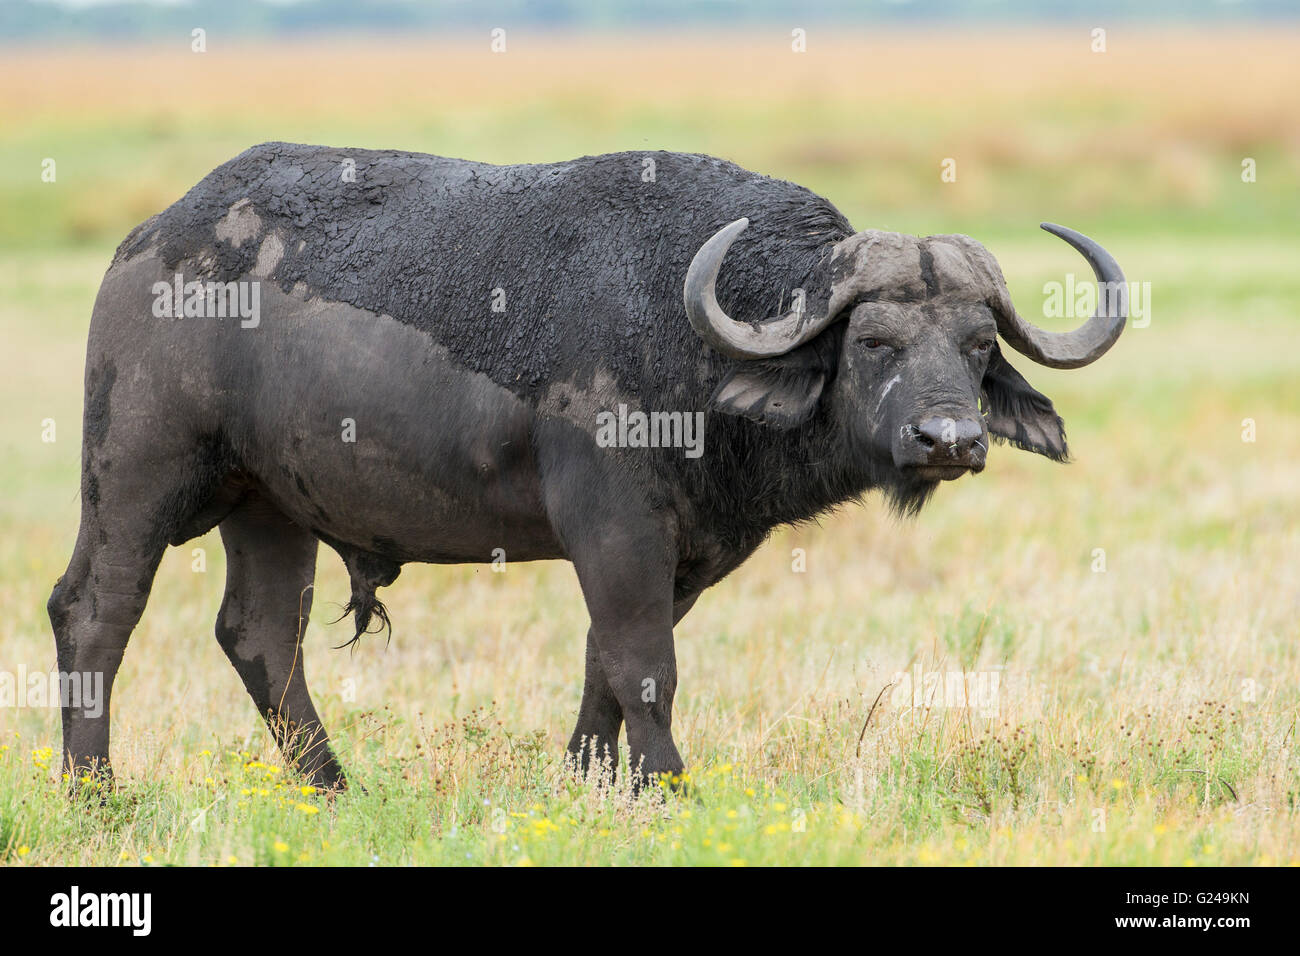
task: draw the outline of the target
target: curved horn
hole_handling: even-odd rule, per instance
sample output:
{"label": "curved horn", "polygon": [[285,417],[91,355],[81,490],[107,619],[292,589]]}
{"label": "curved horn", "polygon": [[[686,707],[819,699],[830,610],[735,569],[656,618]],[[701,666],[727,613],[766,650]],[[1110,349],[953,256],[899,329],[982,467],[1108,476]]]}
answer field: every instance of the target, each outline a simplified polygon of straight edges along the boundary
{"label": "curved horn", "polygon": [[1098,286],[1097,308],[1086,323],[1074,331],[1063,333],[1048,332],[1024,320],[1010,304],[997,318],[1000,335],[1009,345],[1037,363],[1050,367],[1066,369],[1078,368],[1094,362],[1117,341],[1125,326],[1128,310],[1128,289],[1123,272],[1113,257],[1096,242],[1071,229],[1051,223],[1041,223],[1041,228],[1062,239],[1083,255],[1093,270]]}
{"label": "curved horn", "polygon": [[683,291],[685,308],[693,329],[712,348],[730,357],[747,360],[772,357],[784,354],[812,339],[830,323],[831,315],[813,316],[800,307],[774,320],[753,324],[737,321],[728,316],[716,300],[716,282],[722,262],[730,246],[750,222],[742,217],[722,228],[700,247],[687,270]]}

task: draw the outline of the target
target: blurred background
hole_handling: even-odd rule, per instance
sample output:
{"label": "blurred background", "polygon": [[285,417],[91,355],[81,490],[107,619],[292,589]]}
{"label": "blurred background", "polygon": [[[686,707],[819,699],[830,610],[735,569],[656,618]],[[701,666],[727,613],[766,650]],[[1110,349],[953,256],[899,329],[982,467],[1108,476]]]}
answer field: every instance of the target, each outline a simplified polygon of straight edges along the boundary
{"label": "blurred background", "polygon": [[[860,226],[915,231],[1018,232],[1047,217],[1120,231],[1285,232],[1300,210],[1297,174],[1300,32],[1281,14],[1295,4],[1208,0],[1143,4],[1140,21],[1125,17],[1125,3],[941,2],[678,2],[622,5],[600,0],[501,3],[437,2],[60,3],[0,2],[4,170],[0,243],[7,246],[112,244],[131,226],[171,202],[213,166],[256,142],[274,139],[419,150],[496,162],[541,162],[622,149],[661,148],[716,153],[759,171],[800,182],[834,200]],[[59,160],[58,189],[18,172],[31,155]],[[1257,183],[1243,189],[1240,164],[1249,157],[1259,165]],[[940,183],[939,165],[956,160],[956,182]]]}
{"label": "blurred background", "polygon": [[[1145,834],[1194,783],[1186,774],[1135,779],[1134,714],[1148,713],[1151,748],[1183,733],[1185,712],[1207,700],[1241,712],[1218,757],[1257,806],[1295,808],[1300,779],[1284,745],[1297,714],[1300,589],[1300,358],[1300,23],[1291,2],[961,2],[464,2],[199,2],[193,4],[0,2],[0,320],[8,362],[0,379],[0,666],[52,667],[53,645],[43,605],[71,550],[77,521],[82,366],[91,302],[114,248],[132,226],[173,202],[211,169],[258,141],[277,140],[422,151],[499,163],[543,162],[624,149],[703,151],[808,187],[832,200],[858,228],[974,235],[998,256],[1020,310],[1049,328],[1073,327],[1075,320],[1042,317],[1045,284],[1087,269],[1072,251],[1036,228],[1041,219],[1064,223],[1099,239],[1149,292],[1149,314],[1095,367],[1068,373],[1016,363],[1065,417],[1076,462],[1067,467],[997,447],[983,476],[946,486],[917,522],[895,523],[874,503],[780,535],[705,598],[679,628],[678,738],[689,761],[735,760],[759,773],[831,787],[842,773],[878,788],[885,828],[926,825],[891,788],[897,767],[932,766],[941,792],[961,787],[952,758],[965,739],[961,721],[914,733],[882,717],[855,758],[864,710],[893,673],[914,663],[1007,669],[1004,721],[1055,742],[1083,739],[1118,786],[1107,798],[1142,804]],[[385,596],[397,628],[393,644],[335,653],[348,624],[331,626],[349,592],[339,562],[323,550],[309,666],[320,706],[353,761],[363,759],[359,713],[391,706],[387,731],[489,705],[513,732],[544,734],[544,753],[559,754],[578,703],[585,615],[569,567],[408,568]],[[179,768],[214,737],[265,743],[253,710],[210,634],[223,582],[216,535],[168,554],[115,695],[115,750],[127,775]],[[1294,856],[1294,817],[1270,816],[1266,834],[1244,817],[1215,816],[1225,797],[1205,791],[1183,821],[1190,838],[1170,851],[1116,836],[1049,857],[1033,838],[1002,859],[1176,862],[1212,843],[1225,863]],[[55,711],[0,712],[34,746],[59,745]],[[1074,772],[1045,763],[1034,778],[1040,806],[1073,800]],[[69,838],[59,859],[112,859]],[[806,549],[808,573],[792,573],[792,548]],[[207,571],[194,574],[192,547],[204,549]],[[1245,680],[1260,692],[1243,704]]]}

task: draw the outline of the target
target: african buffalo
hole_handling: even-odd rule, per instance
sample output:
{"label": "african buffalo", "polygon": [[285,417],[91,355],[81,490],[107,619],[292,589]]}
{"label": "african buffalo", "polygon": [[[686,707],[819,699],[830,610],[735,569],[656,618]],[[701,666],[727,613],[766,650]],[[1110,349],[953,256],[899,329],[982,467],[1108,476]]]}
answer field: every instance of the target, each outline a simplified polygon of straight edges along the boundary
{"label": "african buffalo", "polygon": [[[300,643],[310,607],[318,541],[331,545],[347,565],[357,637],[388,618],[375,595],[407,562],[572,561],[590,614],[583,694],[569,750],[587,766],[596,742],[614,747],[625,721],[632,762],[645,775],[683,770],[670,728],[676,676],[673,628],[701,594],[743,562],[778,525],[808,519],[877,488],[899,512],[916,513],[941,481],[982,470],[991,436],[1060,461],[1068,456],[1063,425],[1052,404],[1008,364],[997,339],[1041,365],[1070,369],[1093,362],[1118,340],[1128,312],[1121,269],[1099,245],[1069,229],[1044,224],[1084,256],[1111,296],[1073,333],[1044,332],[1017,314],[992,254],[968,236],[856,232],[832,204],[804,188],[707,156],[659,152],[610,154],[545,165],[496,166],[420,154],[273,143],[256,146],[213,171],[176,203],[135,229],[117,250],[94,305],[86,361],[80,528],[71,562],[48,600],[61,673],[103,672],[107,696],[164,550],[219,526],[229,565],[215,634],[288,758],[319,787],[345,784],[305,682]],[[109,716],[63,708],[65,770],[109,772]]]}

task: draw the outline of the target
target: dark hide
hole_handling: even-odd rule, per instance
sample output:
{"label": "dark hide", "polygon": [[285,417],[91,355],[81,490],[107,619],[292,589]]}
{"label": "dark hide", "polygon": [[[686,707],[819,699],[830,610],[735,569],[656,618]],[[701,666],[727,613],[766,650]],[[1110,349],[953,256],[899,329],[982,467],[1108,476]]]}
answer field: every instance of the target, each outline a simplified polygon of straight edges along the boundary
{"label": "dark hide", "polygon": [[[607,373],[647,411],[719,408],[749,420],[710,416],[708,466],[675,453],[646,456],[666,484],[682,488],[704,522],[731,544],[751,551],[776,524],[807,519],[859,495],[870,483],[912,512],[926,492],[893,473],[827,453],[832,430],[822,417],[800,434],[777,436],[753,423],[802,424],[817,410],[812,393],[834,375],[839,350],[835,339],[749,371],[708,348],[684,326],[680,282],[697,248],[726,222],[748,215],[752,224],[733,247],[718,286],[719,301],[736,319],[759,321],[788,309],[793,288],[803,288],[811,310],[829,299],[828,247],[853,231],[835,206],[801,186],[756,174],[714,157],[663,152],[611,154],[546,165],[496,166],[419,154],[269,143],[254,147],[217,169],[175,204],[137,230],[117,252],[120,260],[157,244],[168,269],[208,258],[204,278],[232,280],[254,268],[257,242],[211,244],[212,232],[240,200],[249,200],[265,232],[282,231],[286,252],[271,276],[286,291],[303,282],[314,294],[392,316],[430,335],[464,365],[531,401],[557,380],[587,386],[597,374]],[[723,378],[739,375],[770,381],[784,398],[767,400],[752,392],[745,408],[716,399]],[[505,291],[506,313],[490,312],[492,291]],[[342,182],[341,171],[348,158],[356,163],[356,183]],[[641,181],[646,160],[655,162],[655,183]]]}
{"label": "dark hide", "polygon": [[[266,231],[281,230],[290,240],[272,276],[287,293],[298,281],[325,298],[383,313],[427,332],[465,366],[526,397],[559,380],[588,379],[598,371],[611,372],[621,386],[649,397],[676,392],[684,369],[707,360],[714,378],[732,364],[682,330],[681,280],[697,248],[726,222],[748,214],[752,225],[733,249],[718,295],[735,317],[757,322],[788,307],[791,288],[803,287],[812,303],[829,297],[828,276],[815,270],[829,245],[853,232],[834,206],[799,185],[758,175],[713,157],[662,152],[611,154],[546,165],[496,166],[419,154],[272,143],[254,147],[222,166],[124,243],[117,256],[124,259],[158,241],[167,268],[214,253],[208,276],[225,281],[248,274],[258,258],[257,242],[212,245],[213,230],[236,202],[248,199]],[[496,287],[505,292],[506,312],[493,316],[489,303]],[[356,183],[342,182],[341,169],[348,158],[356,162]],[[707,389],[678,399],[703,409]],[[641,181],[645,160],[655,162],[655,182]]]}

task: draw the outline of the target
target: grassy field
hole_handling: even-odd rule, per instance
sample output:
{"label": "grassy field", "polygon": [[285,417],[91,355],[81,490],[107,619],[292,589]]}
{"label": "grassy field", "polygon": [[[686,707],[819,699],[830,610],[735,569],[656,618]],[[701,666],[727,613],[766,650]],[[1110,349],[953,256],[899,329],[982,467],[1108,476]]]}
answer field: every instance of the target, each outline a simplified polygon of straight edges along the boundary
{"label": "grassy field", "polygon": [[[1044,283],[1083,267],[1065,246],[1033,228],[1047,218],[1093,233],[1151,293],[1150,325],[1131,329],[1100,365],[1072,373],[1019,366],[1065,416],[1076,461],[1067,466],[997,447],[984,475],[946,486],[917,521],[897,523],[874,500],[812,527],[782,531],[735,575],[707,594],[677,629],[680,678],[674,734],[691,768],[691,793],[633,800],[575,782],[559,764],[580,698],[585,610],[568,564],[407,569],[385,595],[396,634],[344,652],[347,578],[335,555],[323,549],[305,665],[318,703],[352,777],[368,788],[331,799],[305,791],[283,764],[211,632],[225,573],[216,534],[168,552],[116,685],[112,728],[119,789],[103,804],[69,805],[59,778],[57,710],[0,708],[0,864],[614,863],[1277,864],[1300,861],[1300,773],[1294,751],[1300,700],[1300,364],[1295,351],[1300,300],[1300,72],[1294,31],[1146,34],[1112,29],[1106,54],[1089,53],[1087,31],[810,36],[808,54],[790,54],[788,32],[723,38],[510,36],[508,54],[491,56],[485,38],[234,48],[6,52],[0,68],[0,310],[9,365],[1,378],[0,673],[55,666],[45,599],[70,554],[77,521],[82,359],[90,305],[113,248],[127,230],[242,148],[267,138],[406,148],[497,161],[539,161],[626,148],[698,149],[805,184],[834,200],[859,227],[974,234],[998,255],[1022,312],[1038,315]],[[969,675],[987,694],[975,707],[951,693],[915,701],[897,675]],[[957,182],[939,181],[944,158],[957,159]],[[57,182],[40,181],[45,157],[57,160]],[[1256,160],[1257,182],[1242,182],[1243,159]]]}

